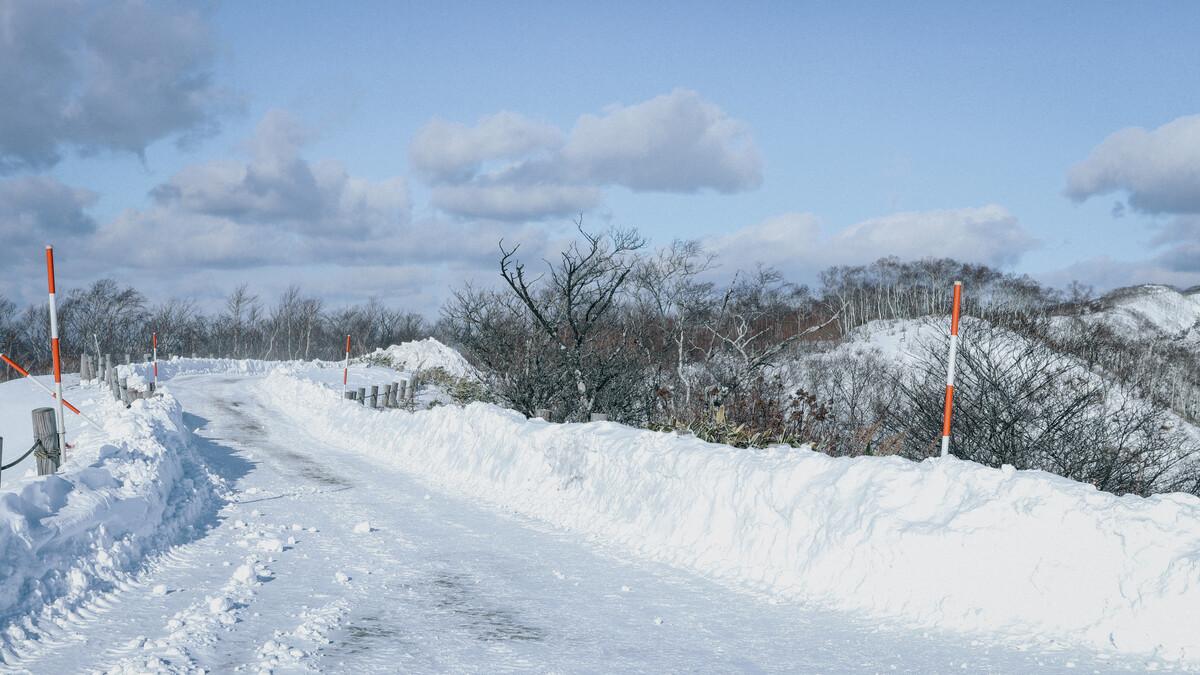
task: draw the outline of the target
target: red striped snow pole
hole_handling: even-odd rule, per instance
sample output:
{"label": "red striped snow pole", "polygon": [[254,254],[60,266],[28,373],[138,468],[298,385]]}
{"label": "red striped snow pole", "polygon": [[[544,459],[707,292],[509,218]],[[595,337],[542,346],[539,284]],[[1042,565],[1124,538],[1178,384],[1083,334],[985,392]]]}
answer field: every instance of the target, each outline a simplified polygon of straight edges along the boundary
{"label": "red striped snow pole", "polygon": [[153,379],[154,389],[157,390],[158,386],[158,374],[157,351],[157,333],[152,331],[152,350],[153,372]]}
{"label": "red striped snow pole", "polygon": [[56,409],[56,418],[59,436],[60,448],[66,449],[65,419],[63,409],[63,401],[61,375],[60,342],[58,332],[58,323],[55,292],[55,277],[53,253],[52,246],[46,245],[46,259],[48,278],[48,289],[53,373],[55,384],[55,397],[58,402]]}
{"label": "red striped snow pole", "polygon": [[[43,390],[53,398],[58,398],[53,390],[35,378],[25,369],[13,360],[6,354],[0,353],[0,359],[19,373],[22,377],[26,378],[32,383]],[[65,399],[61,399],[64,406],[98,429],[103,430],[102,427],[86,415],[81,412],[78,408]]]}
{"label": "red striped snow pole", "polygon": [[345,345],[345,353],[344,374],[343,378],[344,392],[347,391],[348,383],[348,366],[350,357],[351,345],[351,336],[347,334]]}
{"label": "red striped snow pole", "polygon": [[953,299],[952,318],[950,336],[947,383],[945,394],[943,431],[941,449],[941,456],[947,456],[949,452],[954,390],[954,382],[959,324],[962,283],[956,280],[953,290]]}

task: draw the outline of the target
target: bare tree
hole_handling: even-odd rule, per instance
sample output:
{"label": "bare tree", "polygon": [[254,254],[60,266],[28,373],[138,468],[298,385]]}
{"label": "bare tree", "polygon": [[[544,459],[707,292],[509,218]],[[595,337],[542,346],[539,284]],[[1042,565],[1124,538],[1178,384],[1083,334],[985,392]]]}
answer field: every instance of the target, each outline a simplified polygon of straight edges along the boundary
{"label": "bare tree", "polygon": [[232,293],[226,298],[225,305],[226,313],[224,317],[232,334],[231,355],[235,358],[241,358],[244,352],[243,336],[247,323],[255,323],[258,311],[258,296],[250,293],[247,284],[243,283],[236,287]]}
{"label": "bare tree", "polygon": [[636,254],[646,243],[634,229],[614,230],[598,235],[584,230],[581,219],[575,223],[580,237],[561,252],[557,263],[547,262],[548,274],[530,280],[524,264],[514,258],[519,246],[507,249],[501,241],[500,273],[510,290],[529,312],[538,330],[562,351],[568,371],[573,376],[578,402],[571,414],[581,419],[587,419],[604,389],[621,380],[622,374],[614,368],[627,346],[627,332],[623,330],[607,331],[605,322],[636,265]]}

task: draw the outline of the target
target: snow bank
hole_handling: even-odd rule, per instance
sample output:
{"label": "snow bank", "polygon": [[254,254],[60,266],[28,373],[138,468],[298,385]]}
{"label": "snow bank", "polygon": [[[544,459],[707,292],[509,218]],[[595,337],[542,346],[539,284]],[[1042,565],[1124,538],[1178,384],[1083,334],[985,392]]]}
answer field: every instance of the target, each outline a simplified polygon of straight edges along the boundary
{"label": "snow bank", "polygon": [[1191,496],[1117,497],[1047,473],[991,469],[952,458],[915,463],[897,458],[835,458],[804,450],[745,451],[669,434],[636,430],[613,423],[550,424],[482,403],[415,413],[369,410],[340,401],[335,390],[279,371],[266,379],[259,392],[293,417],[293,422],[322,441],[345,446],[352,438],[358,448],[450,489],[564,527],[595,535],[645,556],[789,599],[901,618],[927,626],[1040,637],[1200,664],[1200,499]]}
{"label": "snow bank", "polygon": [[423,340],[406,342],[383,349],[377,349],[365,358],[371,361],[381,361],[398,370],[415,371],[424,369],[439,368],[456,377],[466,377],[475,374],[475,370],[459,352],[433,338],[427,338]]}
{"label": "snow bank", "polygon": [[[326,367],[332,365],[327,362],[317,361],[268,361],[252,359],[196,358],[186,358],[176,357],[169,360],[159,360],[158,378],[161,382],[181,375],[216,374],[263,375],[277,369],[292,369],[300,367]],[[149,381],[153,375],[153,364],[146,361],[132,364],[118,366],[118,372],[123,378],[132,376]]]}
{"label": "snow bank", "polygon": [[214,482],[193,453],[179,403],[169,395],[136,402],[127,410],[96,389],[89,391],[97,399],[80,401],[88,414],[104,423],[104,433],[88,429],[72,439],[77,447],[67,450],[67,460],[56,475],[24,479],[0,497],[0,662],[8,660],[13,644],[26,638],[29,630],[37,631],[39,618],[55,623],[71,617],[97,594],[124,585],[149,555],[188,538],[215,506]]}

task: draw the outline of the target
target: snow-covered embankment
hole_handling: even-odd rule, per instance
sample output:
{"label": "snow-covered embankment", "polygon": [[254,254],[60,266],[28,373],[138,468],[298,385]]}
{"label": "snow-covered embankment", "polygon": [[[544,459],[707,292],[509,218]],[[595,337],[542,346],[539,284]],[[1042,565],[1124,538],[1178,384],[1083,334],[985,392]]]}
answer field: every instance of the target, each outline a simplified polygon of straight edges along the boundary
{"label": "snow-covered embankment", "polygon": [[1200,659],[1200,499],[1191,496],[1117,497],[1046,473],[991,469],[952,458],[915,463],[897,458],[835,458],[803,450],[747,451],[610,423],[548,424],[491,405],[449,406],[414,414],[372,411],[341,401],[335,390],[280,370],[267,378],[259,391],[305,431],[329,443],[353,446],[445,487],[554,524],[600,537],[645,557],[688,568],[783,598],[896,617],[928,626],[1055,640],[1199,663]]}
{"label": "snow-covered embankment", "polygon": [[[152,554],[192,537],[216,509],[216,481],[196,458],[178,401],[168,395],[137,401],[127,410],[99,388],[92,388],[74,401],[105,427],[103,432],[87,428],[71,436],[66,460],[57,475],[18,479],[0,497],[0,648],[7,662],[9,649],[46,620],[59,625],[72,618],[99,594],[125,585]],[[68,429],[78,429],[74,419]]]}

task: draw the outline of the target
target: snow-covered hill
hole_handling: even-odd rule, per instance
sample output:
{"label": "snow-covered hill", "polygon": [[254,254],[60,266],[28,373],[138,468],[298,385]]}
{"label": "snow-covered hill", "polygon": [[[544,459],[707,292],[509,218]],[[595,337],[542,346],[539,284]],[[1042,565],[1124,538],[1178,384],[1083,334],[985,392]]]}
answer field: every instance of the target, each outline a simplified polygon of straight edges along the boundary
{"label": "snow-covered hill", "polygon": [[[1179,290],[1164,285],[1143,285],[1117,289],[1090,304],[1078,317],[1088,323],[1108,325],[1119,334],[1132,338],[1166,337],[1200,347],[1200,289]],[[1058,317],[1059,321],[1069,320],[1069,317]]]}

